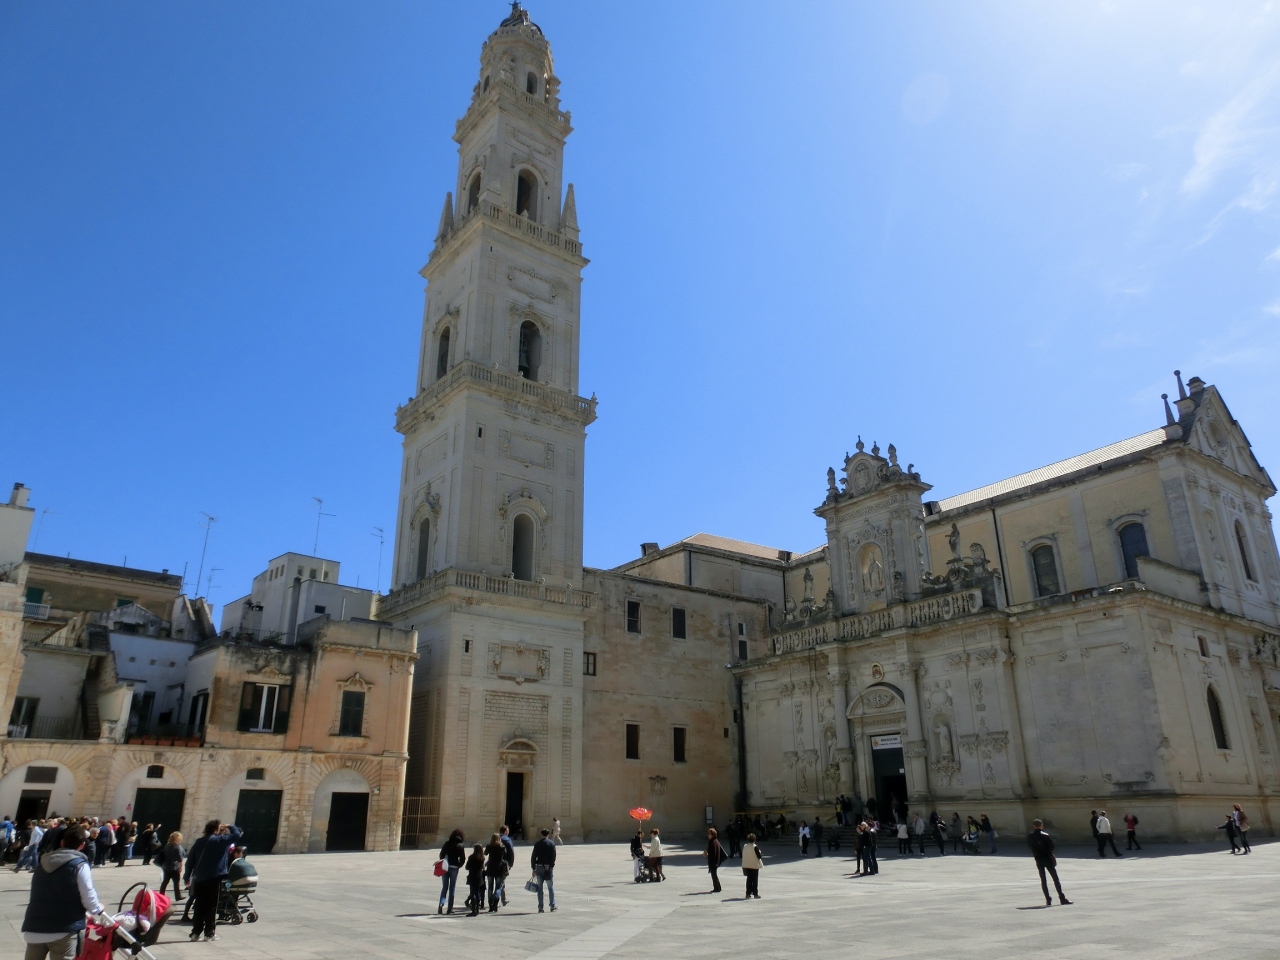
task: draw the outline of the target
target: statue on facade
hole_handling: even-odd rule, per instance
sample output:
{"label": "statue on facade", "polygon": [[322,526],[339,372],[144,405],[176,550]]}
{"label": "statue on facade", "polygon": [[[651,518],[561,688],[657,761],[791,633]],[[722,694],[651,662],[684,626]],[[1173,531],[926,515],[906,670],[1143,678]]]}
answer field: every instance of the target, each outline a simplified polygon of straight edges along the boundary
{"label": "statue on facade", "polygon": [[938,742],[938,759],[943,760],[950,760],[953,756],[953,747],[950,726],[944,721],[940,720],[935,727],[935,732]]}
{"label": "statue on facade", "polygon": [[960,535],[957,524],[953,523],[947,539],[952,555],[953,559],[961,559],[961,555],[959,547],[960,539]]}

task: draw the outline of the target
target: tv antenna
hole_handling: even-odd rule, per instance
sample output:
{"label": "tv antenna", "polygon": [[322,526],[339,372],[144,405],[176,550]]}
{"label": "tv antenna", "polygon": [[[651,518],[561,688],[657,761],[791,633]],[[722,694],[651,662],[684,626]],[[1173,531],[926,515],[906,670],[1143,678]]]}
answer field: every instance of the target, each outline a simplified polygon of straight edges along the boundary
{"label": "tv antenna", "polygon": [[201,525],[205,530],[204,542],[202,548],[202,553],[195,586],[198,596],[201,581],[211,527],[216,522],[217,518],[202,511],[201,514],[205,519]]}
{"label": "tv antenna", "polygon": [[375,586],[375,593],[380,594],[380,575],[383,547],[385,541],[383,528],[374,526],[373,532],[369,535],[376,536],[379,540],[379,553],[378,555],[377,578]]}
{"label": "tv antenna", "polygon": [[321,522],[321,518],[325,516],[333,517],[337,515],[330,513],[325,513],[322,508],[324,502],[322,498],[312,496],[314,502],[315,501],[317,508],[317,520],[315,538],[313,546],[313,556],[318,556],[318,542]]}
{"label": "tv antenna", "polygon": [[32,552],[36,552],[39,541],[43,523],[45,516],[51,514],[58,515],[48,508],[44,508],[41,512],[39,520],[37,524],[35,535],[33,539]]}

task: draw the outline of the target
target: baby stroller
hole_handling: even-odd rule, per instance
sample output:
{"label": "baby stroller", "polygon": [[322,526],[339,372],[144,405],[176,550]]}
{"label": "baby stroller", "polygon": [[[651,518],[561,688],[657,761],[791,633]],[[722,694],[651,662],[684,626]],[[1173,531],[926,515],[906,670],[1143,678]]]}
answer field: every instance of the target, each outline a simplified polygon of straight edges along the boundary
{"label": "baby stroller", "polygon": [[242,856],[230,863],[228,877],[221,885],[217,907],[217,919],[219,923],[240,924],[246,920],[251,923],[256,922],[259,917],[250,895],[256,892],[258,877],[256,869]]}
{"label": "baby stroller", "polygon": [[657,882],[659,879],[656,872],[651,865],[650,859],[642,854],[633,857],[633,878],[635,883],[650,882]]}
{"label": "baby stroller", "polygon": [[[90,919],[86,928],[84,945],[79,960],[111,960],[119,950],[127,957],[135,957],[140,953],[149,960],[156,960],[148,948],[157,942],[161,931],[173,911],[171,901],[167,896],[149,890],[144,881],[130,887],[120,899],[117,914],[113,917],[103,913]],[[126,912],[125,904],[134,890],[140,890],[133,899],[131,908]]]}

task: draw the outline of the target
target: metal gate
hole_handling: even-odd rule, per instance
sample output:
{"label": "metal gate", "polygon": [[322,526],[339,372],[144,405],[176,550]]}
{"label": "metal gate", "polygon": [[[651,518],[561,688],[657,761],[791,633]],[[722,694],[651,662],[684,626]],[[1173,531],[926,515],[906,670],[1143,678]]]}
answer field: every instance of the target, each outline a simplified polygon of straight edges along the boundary
{"label": "metal gate", "polygon": [[437,834],[439,827],[439,797],[404,797],[400,846],[404,848],[416,849],[423,843],[431,843]]}

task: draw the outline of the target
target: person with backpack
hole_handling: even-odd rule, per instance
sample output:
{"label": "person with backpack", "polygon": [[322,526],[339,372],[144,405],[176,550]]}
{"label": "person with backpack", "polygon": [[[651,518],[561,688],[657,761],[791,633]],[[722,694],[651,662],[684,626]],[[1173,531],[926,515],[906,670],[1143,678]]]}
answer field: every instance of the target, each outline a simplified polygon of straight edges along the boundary
{"label": "person with backpack", "polygon": [[708,829],[708,844],[703,856],[706,856],[713,885],[711,893],[719,893],[723,891],[718,878],[718,868],[728,858],[718,838],[718,831],[713,827]]}
{"label": "person with backpack", "polygon": [[463,832],[459,829],[454,829],[441,849],[436,868],[437,874],[442,878],[442,886],[439,898],[438,914],[443,914],[447,905],[449,914],[453,913],[456,886],[459,870],[464,866],[466,858]]}
{"label": "person with backpack", "polygon": [[742,868],[746,881],[746,890],[744,899],[761,898],[758,891],[759,873],[763,866],[763,858],[759,847],[756,842],[756,834],[749,834],[742,853]]}
{"label": "person with backpack", "polygon": [[25,960],[73,960],[77,954],[79,934],[86,926],[86,913],[98,915],[103,909],[94,888],[88,857],[82,852],[88,835],[80,824],[74,824],[62,833],[61,847],[47,853],[41,858],[32,880],[30,897],[21,928],[26,945]]}
{"label": "person with backpack", "polygon": [[1126,850],[1142,850],[1136,836],[1136,828],[1139,822],[1138,817],[1131,813],[1126,813],[1123,818],[1126,826],[1127,836]]}

